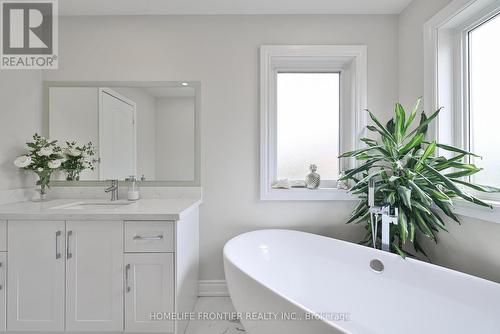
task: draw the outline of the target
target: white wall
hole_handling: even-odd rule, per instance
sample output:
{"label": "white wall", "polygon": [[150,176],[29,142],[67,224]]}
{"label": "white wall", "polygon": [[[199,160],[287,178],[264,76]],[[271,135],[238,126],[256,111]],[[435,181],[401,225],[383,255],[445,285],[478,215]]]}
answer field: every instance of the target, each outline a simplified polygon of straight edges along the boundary
{"label": "white wall", "polygon": [[[450,233],[440,232],[438,246],[431,242],[427,242],[427,249],[432,262],[454,269],[500,282],[500,230],[500,224],[481,221],[460,216],[463,225],[459,225],[451,221],[447,222]],[[401,14],[399,18],[399,98],[402,103],[411,104],[418,96],[422,96],[424,91],[423,58],[423,24],[448,3],[451,0],[414,0]]]}
{"label": "white wall", "polygon": [[405,105],[410,106],[415,102],[418,97],[423,96],[424,91],[423,50],[423,24],[447,4],[451,1],[449,0],[414,0],[410,4],[399,16],[398,20],[399,40],[398,54],[399,68],[399,101]]}
{"label": "white wall", "polygon": [[195,154],[195,100],[192,96],[187,98],[156,98],[156,168],[158,180],[191,181],[194,179],[195,162],[194,158]]}
{"label": "white wall", "polygon": [[264,228],[294,228],[356,241],[360,238],[361,226],[344,225],[354,204],[341,202],[259,202],[259,46],[263,44],[366,44],[368,48],[368,104],[374,112],[386,118],[392,112],[397,93],[397,16],[346,15],[258,16],[92,17],[80,17],[60,18],[60,70],[45,72],[45,80],[180,80],[201,80],[202,148],[202,179],[204,203],[201,209],[201,279],[223,279],[222,247],[231,237],[246,231]]}
{"label": "white wall", "polygon": [[17,156],[25,153],[25,143],[31,139],[32,135],[36,132],[41,133],[42,129],[42,96],[41,71],[25,70],[0,70],[0,186],[0,190],[14,189],[18,188],[33,187],[35,178],[14,166],[13,161]]}

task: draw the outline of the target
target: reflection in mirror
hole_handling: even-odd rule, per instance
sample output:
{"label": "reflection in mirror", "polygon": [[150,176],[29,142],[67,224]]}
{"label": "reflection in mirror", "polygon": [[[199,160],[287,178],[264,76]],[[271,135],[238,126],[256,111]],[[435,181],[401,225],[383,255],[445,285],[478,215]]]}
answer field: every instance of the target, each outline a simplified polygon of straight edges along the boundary
{"label": "reflection in mirror", "polygon": [[[76,141],[80,146],[91,142],[94,148],[95,155],[86,158],[93,164],[94,170],[88,169],[80,173],[79,180],[101,180],[116,179],[123,180],[132,175],[143,180],[150,180],[185,182],[194,182],[196,178],[197,158],[196,127],[196,88],[186,83],[169,83],[163,86],[142,84],[138,86],[117,85],[93,85],[73,83],[66,85],[48,83],[47,93],[48,123],[48,134],[51,139],[57,140],[63,147],[66,142]],[[58,180],[64,180],[66,176],[60,173]]]}

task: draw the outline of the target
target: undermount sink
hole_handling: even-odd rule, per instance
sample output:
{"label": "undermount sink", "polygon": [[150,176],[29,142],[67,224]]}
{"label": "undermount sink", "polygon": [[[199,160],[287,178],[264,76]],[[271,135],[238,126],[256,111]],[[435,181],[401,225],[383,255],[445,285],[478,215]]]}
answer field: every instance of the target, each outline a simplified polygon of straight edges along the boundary
{"label": "undermount sink", "polygon": [[85,209],[88,210],[111,209],[115,209],[123,207],[132,204],[133,202],[125,200],[119,200],[115,201],[83,201],[66,204],[57,206],[50,209],[63,210],[81,210]]}

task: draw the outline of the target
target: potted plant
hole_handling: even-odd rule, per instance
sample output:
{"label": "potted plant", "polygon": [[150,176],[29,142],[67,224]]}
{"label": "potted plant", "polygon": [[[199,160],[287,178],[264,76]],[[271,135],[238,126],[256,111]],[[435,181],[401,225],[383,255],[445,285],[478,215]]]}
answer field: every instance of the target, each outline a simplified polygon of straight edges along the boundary
{"label": "potted plant", "polygon": [[16,166],[22,169],[34,172],[38,177],[36,184],[38,187],[37,191],[39,192],[41,200],[45,199],[46,194],[50,184],[50,179],[53,172],[61,166],[63,159],[61,148],[57,145],[57,141],[52,141],[35,133],[33,136],[33,141],[26,143],[28,149],[28,153],[17,158],[14,162]]}
{"label": "potted plant", "polygon": [[[345,171],[345,175],[339,180],[346,180],[353,186],[348,190],[361,199],[347,223],[364,223],[367,231],[366,237],[361,243],[367,245],[372,244],[372,231],[369,219],[368,186],[370,179],[376,178],[375,198],[376,202],[391,205],[399,210],[398,224],[390,227],[391,241],[391,251],[399,254],[404,257],[408,254],[413,255],[407,251],[407,243],[411,244],[416,252],[425,253],[415,235],[420,234],[437,242],[437,233],[441,230],[447,231],[442,214],[459,223],[459,219],[452,213],[453,199],[458,198],[481,206],[492,207],[469,192],[469,188],[481,192],[500,192],[498,188],[468,182],[468,177],[482,170],[470,162],[469,158],[478,156],[462,149],[438,143],[434,140],[429,142],[425,138],[429,124],[439,115],[441,108],[428,117],[422,111],[419,124],[414,124],[421,100],[419,99],[408,116],[400,103],[396,104],[394,117],[384,126],[372,113],[368,111],[374,124],[367,127],[369,131],[373,132],[379,136],[378,140],[366,138],[360,139],[366,144],[365,148],[342,154],[340,158],[354,158],[360,163],[358,167]],[[448,158],[437,153],[438,149],[450,152],[452,156]],[[381,232],[379,228],[375,240],[379,242]]]}
{"label": "potted plant", "polygon": [[81,146],[76,143],[76,141],[72,141],[70,142],[66,142],[66,146],[63,151],[65,159],[62,163],[61,168],[66,174],[66,181],[78,181],[80,178],[80,173],[87,169],[94,171],[94,167],[92,162],[87,159],[94,155],[94,149],[91,141],[87,144]]}

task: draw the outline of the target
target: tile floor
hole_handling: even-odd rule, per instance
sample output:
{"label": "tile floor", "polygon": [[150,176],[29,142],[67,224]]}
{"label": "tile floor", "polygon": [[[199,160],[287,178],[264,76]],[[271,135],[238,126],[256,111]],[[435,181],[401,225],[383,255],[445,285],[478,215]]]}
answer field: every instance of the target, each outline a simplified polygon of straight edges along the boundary
{"label": "tile floor", "polygon": [[[239,321],[229,320],[194,320],[190,322],[186,331],[185,334],[244,334],[245,330]],[[201,313],[208,313],[208,317],[210,317],[215,313],[229,314],[235,311],[233,306],[229,297],[199,297],[194,311],[196,314]]]}

